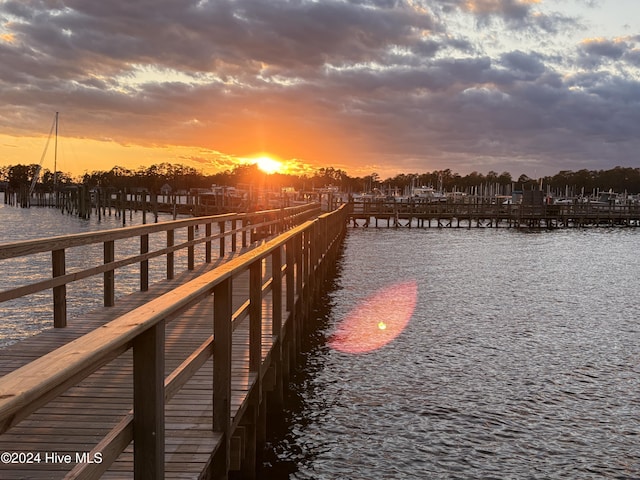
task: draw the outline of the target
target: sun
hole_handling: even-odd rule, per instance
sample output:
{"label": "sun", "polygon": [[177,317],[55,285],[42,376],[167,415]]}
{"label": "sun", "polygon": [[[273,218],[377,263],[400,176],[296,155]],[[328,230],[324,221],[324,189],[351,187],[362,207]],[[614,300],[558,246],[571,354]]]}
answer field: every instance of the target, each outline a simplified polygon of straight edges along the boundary
{"label": "sun", "polygon": [[283,168],[283,163],[268,156],[261,156],[255,159],[255,163],[258,167],[261,170],[265,173],[270,174],[282,172]]}

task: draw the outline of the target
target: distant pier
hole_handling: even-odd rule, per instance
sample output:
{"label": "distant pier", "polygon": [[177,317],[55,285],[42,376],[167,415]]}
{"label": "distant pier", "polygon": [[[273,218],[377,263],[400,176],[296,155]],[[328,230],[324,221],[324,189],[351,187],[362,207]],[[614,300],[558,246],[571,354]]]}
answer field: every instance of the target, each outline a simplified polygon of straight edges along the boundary
{"label": "distant pier", "polygon": [[143,188],[89,188],[83,185],[62,187],[54,192],[46,192],[38,191],[30,193],[26,186],[19,189],[4,189],[4,204],[26,208],[33,207],[50,207],[57,208],[63,213],[87,219],[93,215],[99,218],[113,215],[122,220],[124,226],[127,222],[126,217],[137,211],[143,214],[143,223],[147,223],[147,215],[151,221],[157,221],[158,214],[171,214],[175,219],[179,215],[203,216],[227,213],[236,213],[254,210],[249,202],[243,203],[236,201],[231,201],[223,195],[205,194],[200,192],[164,193],[151,192]]}
{"label": "distant pier", "polygon": [[423,228],[529,228],[547,229],[591,227],[640,227],[640,205],[636,204],[621,205],[590,202],[556,205],[500,204],[481,201],[477,202],[427,202],[409,199],[401,201],[368,199],[349,202],[349,222],[352,227]]}

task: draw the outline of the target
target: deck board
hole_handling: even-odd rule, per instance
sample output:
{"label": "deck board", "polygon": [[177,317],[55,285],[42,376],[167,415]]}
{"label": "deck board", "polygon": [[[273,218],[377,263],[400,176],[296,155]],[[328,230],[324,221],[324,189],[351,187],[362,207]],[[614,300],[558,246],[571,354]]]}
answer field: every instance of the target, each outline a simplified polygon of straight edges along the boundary
{"label": "deck board", "polygon": [[[70,454],[88,452],[131,411],[133,402],[132,353],[128,351],[26,418],[0,437],[0,452],[30,452]],[[221,440],[220,435],[212,431],[213,391],[213,362],[210,358],[165,406],[165,478],[197,478]],[[72,318],[65,329],[50,329],[0,350],[0,375],[4,375],[75,339],[214,267],[212,263],[151,286],[147,292],[137,292],[118,299],[114,307],[102,308],[83,314],[81,318]],[[165,377],[169,374],[213,333],[213,297],[211,296],[166,325]],[[231,420],[235,418],[257,377],[248,370],[249,345],[248,321],[244,321],[233,333]],[[61,478],[76,465],[75,458],[70,464],[46,462],[28,465],[0,464],[0,479]],[[102,477],[108,479],[133,478],[133,447],[131,443]],[[273,342],[271,334],[271,304],[269,295],[263,301],[263,324],[262,357],[268,359]],[[248,273],[233,282],[233,307],[238,309],[248,296]]]}

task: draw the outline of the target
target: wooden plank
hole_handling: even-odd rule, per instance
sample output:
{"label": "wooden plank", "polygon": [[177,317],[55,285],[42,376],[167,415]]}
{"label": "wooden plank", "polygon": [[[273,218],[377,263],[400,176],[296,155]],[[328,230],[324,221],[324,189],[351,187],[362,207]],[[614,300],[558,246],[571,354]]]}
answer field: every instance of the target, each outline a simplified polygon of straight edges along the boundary
{"label": "wooden plank", "polygon": [[106,470],[118,457],[123,449],[130,444],[133,438],[133,414],[131,413],[122,419],[111,432],[100,441],[89,453],[88,458],[97,460],[98,461],[87,463],[77,463],[75,467],[65,476],[65,479],[73,479],[91,477],[96,477],[103,474]]}
{"label": "wooden plank", "polygon": [[182,363],[165,381],[165,399],[168,400],[173,397],[213,354],[213,336],[210,336],[207,340]]}

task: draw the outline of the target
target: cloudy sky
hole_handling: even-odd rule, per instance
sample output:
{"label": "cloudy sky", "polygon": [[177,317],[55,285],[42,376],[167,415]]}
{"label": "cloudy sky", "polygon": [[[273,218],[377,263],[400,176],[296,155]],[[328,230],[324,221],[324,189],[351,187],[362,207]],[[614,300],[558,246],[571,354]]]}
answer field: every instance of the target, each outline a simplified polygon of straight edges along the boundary
{"label": "cloudy sky", "polygon": [[[60,112],[59,169],[76,174],[120,165],[131,168],[167,161],[184,163],[209,172],[228,169],[244,159],[268,153],[294,168],[333,166],[357,177],[375,172],[384,178],[400,173],[418,173],[447,168],[459,173],[501,171],[537,177],[566,170],[640,167],[640,1],[636,0],[43,0],[0,0],[0,164],[39,163],[56,110]],[[53,169],[52,160],[44,159],[45,168]]]}

